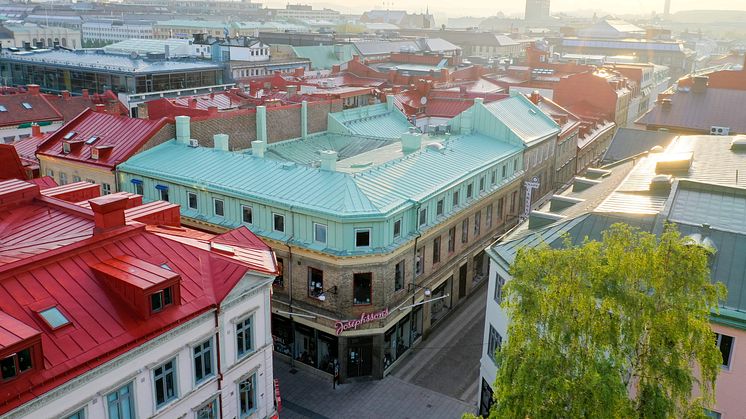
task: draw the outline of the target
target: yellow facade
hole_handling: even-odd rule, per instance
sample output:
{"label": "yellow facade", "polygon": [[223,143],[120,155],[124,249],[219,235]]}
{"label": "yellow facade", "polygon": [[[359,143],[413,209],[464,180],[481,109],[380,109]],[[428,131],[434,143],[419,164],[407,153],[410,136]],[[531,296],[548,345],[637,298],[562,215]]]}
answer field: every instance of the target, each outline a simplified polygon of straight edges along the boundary
{"label": "yellow facade", "polygon": [[100,185],[102,189],[102,194],[106,194],[116,192],[116,186],[115,175],[113,171],[107,168],[90,165],[80,162],[66,160],[47,156],[39,155],[40,167],[40,172],[42,176],[51,176],[59,185],[81,181],[86,181]]}

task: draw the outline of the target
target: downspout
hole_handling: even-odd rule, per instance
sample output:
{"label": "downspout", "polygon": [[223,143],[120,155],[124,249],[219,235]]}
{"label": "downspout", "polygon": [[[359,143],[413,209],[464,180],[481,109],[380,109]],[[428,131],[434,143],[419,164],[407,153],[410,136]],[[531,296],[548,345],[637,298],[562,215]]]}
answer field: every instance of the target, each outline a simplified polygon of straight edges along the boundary
{"label": "downspout", "polygon": [[219,321],[220,315],[220,305],[218,304],[215,311],[215,324],[216,332],[215,330],[216,353],[218,354],[217,359],[217,363],[216,367],[218,372],[217,377],[218,390],[218,394],[221,394],[221,401],[219,404],[220,417],[223,417],[222,389],[223,376],[221,365],[221,357],[220,334],[220,330],[221,330]]}
{"label": "downspout", "polygon": [[[293,313],[293,297],[292,286],[293,288],[292,271],[293,260],[292,253],[292,248],[289,243],[294,237],[294,207],[292,204],[289,209],[291,214],[291,233],[287,240],[284,243],[288,250],[288,260],[287,267],[288,276],[289,308],[289,316],[291,323],[291,334],[292,332],[291,340],[292,344],[291,351],[291,372],[294,368],[295,348],[295,324],[292,313]],[[283,279],[285,275],[283,272]]]}
{"label": "downspout", "polygon": [[[418,241],[421,236],[419,222],[419,211],[422,204],[418,201],[411,201],[415,203],[414,219],[414,223],[417,233],[414,240],[413,257],[413,266],[412,273],[413,271],[412,288],[412,306],[415,302],[417,289],[416,283],[417,273],[417,255],[418,251],[417,247]],[[410,348],[412,344],[412,327],[414,323],[414,311],[412,308],[410,311]],[[422,269],[424,273],[424,259],[422,262]]]}

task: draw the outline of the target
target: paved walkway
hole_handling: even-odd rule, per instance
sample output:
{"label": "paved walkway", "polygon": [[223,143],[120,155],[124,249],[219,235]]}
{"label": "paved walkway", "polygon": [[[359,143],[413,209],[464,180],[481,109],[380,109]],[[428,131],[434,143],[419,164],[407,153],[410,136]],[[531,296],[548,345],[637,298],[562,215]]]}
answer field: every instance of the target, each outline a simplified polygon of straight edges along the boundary
{"label": "paved walkway", "polygon": [[462,304],[436,327],[427,339],[411,350],[410,354],[396,367],[392,375],[410,383],[427,388],[471,404],[475,412],[478,401],[478,390],[480,359],[482,354],[486,299],[488,285],[484,283]]}
{"label": "paved walkway", "polygon": [[456,399],[404,381],[396,377],[388,376],[382,380],[342,384],[333,390],[331,381],[301,370],[291,375],[289,364],[275,358],[274,375],[279,379],[282,398],[282,408],[280,419],[298,419],[302,418],[321,419],[351,418],[358,419],[432,419],[459,419],[464,412],[474,412],[474,406]]}

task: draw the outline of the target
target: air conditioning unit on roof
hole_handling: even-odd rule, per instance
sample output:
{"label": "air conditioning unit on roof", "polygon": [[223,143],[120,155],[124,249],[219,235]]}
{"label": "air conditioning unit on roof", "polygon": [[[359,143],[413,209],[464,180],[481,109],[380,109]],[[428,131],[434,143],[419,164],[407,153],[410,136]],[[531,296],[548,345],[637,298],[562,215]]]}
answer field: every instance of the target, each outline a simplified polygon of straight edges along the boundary
{"label": "air conditioning unit on roof", "polygon": [[730,128],[729,127],[715,126],[711,126],[710,133],[712,135],[716,135],[725,136],[729,135]]}
{"label": "air conditioning unit on roof", "polygon": [[190,139],[189,142],[189,147],[195,148],[199,147],[199,143],[197,139]]}

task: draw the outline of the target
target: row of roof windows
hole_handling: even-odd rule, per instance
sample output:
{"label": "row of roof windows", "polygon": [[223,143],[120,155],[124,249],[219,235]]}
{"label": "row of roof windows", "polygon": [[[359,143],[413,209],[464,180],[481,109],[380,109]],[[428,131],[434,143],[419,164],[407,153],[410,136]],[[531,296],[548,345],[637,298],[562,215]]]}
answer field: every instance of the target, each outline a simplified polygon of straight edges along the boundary
{"label": "row of roof windows", "polygon": [[[33,108],[32,104],[26,102],[22,102],[21,106],[25,109],[28,110],[34,109]],[[2,105],[0,105],[0,112],[8,112],[8,110],[6,106]]]}

